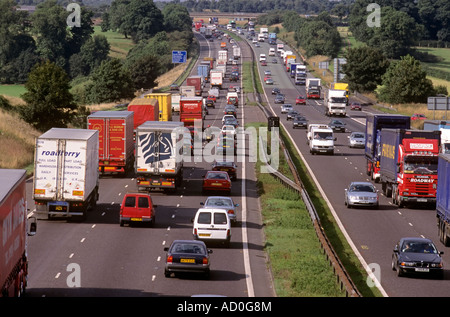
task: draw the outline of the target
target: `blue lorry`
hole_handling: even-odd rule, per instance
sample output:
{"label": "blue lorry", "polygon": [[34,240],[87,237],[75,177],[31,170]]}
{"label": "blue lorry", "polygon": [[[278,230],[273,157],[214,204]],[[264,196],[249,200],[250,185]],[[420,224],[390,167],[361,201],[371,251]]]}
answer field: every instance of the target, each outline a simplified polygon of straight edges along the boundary
{"label": "blue lorry", "polygon": [[440,153],[438,160],[438,181],[436,193],[436,213],[438,230],[438,234],[440,242],[446,246],[450,246],[450,154]]}

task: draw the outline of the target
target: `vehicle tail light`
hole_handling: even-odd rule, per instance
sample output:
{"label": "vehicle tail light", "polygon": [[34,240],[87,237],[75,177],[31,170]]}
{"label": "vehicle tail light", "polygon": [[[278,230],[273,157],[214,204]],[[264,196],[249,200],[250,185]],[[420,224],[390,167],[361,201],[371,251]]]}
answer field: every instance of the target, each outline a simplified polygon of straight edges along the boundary
{"label": "vehicle tail light", "polygon": [[228,209],[228,214],[234,214],[234,210],[230,209],[229,211]]}
{"label": "vehicle tail light", "polygon": [[197,235],[197,228],[194,228],[194,235]]}
{"label": "vehicle tail light", "polygon": [[206,265],[207,263],[208,265],[208,258],[207,257],[203,257],[202,264]]}
{"label": "vehicle tail light", "polygon": [[227,236],[228,238],[231,234],[230,229],[228,229],[227,232]]}
{"label": "vehicle tail light", "polygon": [[166,263],[167,262],[168,263],[172,263],[173,261],[173,256],[168,256],[167,259]]}

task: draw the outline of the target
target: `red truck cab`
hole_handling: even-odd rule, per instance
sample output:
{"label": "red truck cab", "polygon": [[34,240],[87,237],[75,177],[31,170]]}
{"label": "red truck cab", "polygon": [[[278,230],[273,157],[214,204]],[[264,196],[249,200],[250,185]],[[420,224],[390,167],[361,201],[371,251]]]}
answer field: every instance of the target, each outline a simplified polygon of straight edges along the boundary
{"label": "red truck cab", "polygon": [[120,207],[120,226],[122,226],[126,223],[148,223],[152,226],[154,225],[156,216],[155,211],[156,205],[154,205],[152,199],[150,195],[146,193],[127,193],[124,197],[122,203]]}

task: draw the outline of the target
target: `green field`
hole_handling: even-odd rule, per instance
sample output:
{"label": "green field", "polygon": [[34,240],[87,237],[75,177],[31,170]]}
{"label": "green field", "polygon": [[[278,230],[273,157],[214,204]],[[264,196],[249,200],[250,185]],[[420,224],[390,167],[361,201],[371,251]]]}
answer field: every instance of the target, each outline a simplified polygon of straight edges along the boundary
{"label": "green field", "polygon": [[26,92],[24,85],[0,85],[0,95],[12,96],[13,97],[19,97],[19,99],[21,95]]}
{"label": "green field", "polygon": [[111,47],[110,56],[115,57],[122,59],[126,58],[126,56],[130,49],[135,45],[131,39],[132,38],[126,38],[121,34],[117,32],[112,31],[102,32],[100,26],[94,26],[94,35],[104,35],[107,39]]}
{"label": "green field", "polygon": [[422,64],[426,67],[427,73],[431,76],[448,81],[450,81],[450,48],[425,48],[421,47],[416,49],[420,52],[428,53],[437,56],[439,59],[439,61],[434,63],[422,62]]}

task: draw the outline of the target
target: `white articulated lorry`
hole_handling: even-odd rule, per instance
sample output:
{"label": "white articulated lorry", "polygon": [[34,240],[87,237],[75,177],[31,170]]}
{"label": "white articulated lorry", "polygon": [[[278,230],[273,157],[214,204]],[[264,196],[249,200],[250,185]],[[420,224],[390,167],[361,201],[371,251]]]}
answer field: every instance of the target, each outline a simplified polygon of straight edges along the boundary
{"label": "white articulated lorry", "polygon": [[36,139],[33,187],[33,197],[36,207],[35,213],[37,219],[48,219],[52,217],[66,217],[79,216],[84,220],[87,210],[94,207],[99,197],[98,193],[99,181],[99,131],[86,129],[52,128]]}
{"label": "white articulated lorry", "polygon": [[177,148],[177,144],[183,136],[184,122],[164,121],[147,121],[138,127],[136,131],[136,157],[135,168],[138,190],[164,189],[175,190],[181,185],[183,178],[183,165],[182,150]]}

